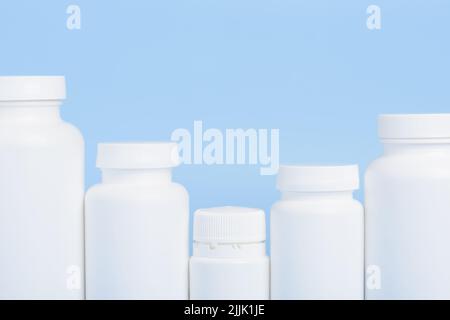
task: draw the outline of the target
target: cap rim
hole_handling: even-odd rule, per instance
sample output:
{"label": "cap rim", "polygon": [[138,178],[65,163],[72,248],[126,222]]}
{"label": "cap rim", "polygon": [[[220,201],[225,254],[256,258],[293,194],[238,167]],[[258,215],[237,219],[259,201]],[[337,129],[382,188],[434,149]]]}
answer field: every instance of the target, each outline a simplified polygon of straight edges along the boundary
{"label": "cap rim", "polygon": [[108,142],[104,143],[99,143],[97,149],[98,149],[97,154],[96,167],[102,169],[159,169],[177,167],[180,163],[180,158],[178,152],[178,144],[174,142]]}
{"label": "cap rim", "polygon": [[381,140],[397,139],[435,139],[450,138],[450,113],[433,113],[429,114],[381,114],[378,118],[378,135]]}
{"label": "cap rim", "polygon": [[326,192],[349,191],[359,190],[359,167],[355,164],[350,165],[337,165],[333,166],[315,165],[281,165],[277,179],[277,189],[283,192]]}
{"label": "cap rim", "polygon": [[0,101],[6,102],[19,101],[31,101],[36,100],[40,101],[53,100],[66,100],[66,82],[64,76],[0,76]]}
{"label": "cap rim", "polygon": [[194,222],[193,241],[201,243],[219,243],[223,244],[232,243],[253,243],[264,242],[266,239],[265,215],[263,209],[240,207],[225,206],[227,207],[218,207],[199,209],[194,213]]}

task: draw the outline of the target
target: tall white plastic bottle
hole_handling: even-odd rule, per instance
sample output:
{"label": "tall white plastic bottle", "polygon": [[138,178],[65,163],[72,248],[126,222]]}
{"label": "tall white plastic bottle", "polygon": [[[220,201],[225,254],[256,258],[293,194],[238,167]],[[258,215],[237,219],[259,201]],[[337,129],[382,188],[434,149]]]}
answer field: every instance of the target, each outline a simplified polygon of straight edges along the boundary
{"label": "tall white plastic bottle", "polygon": [[280,166],[277,185],[282,194],[281,200],[272,206],[271,219],[271,296],[273,300],[285,299],[289,300],[316,299],[359,300],[364,298],[364,216],[362,204],[352,198],[352,191],[359,189],[358,168],[355,164],[348,166]]}
{"label": "tall white plastic bottle", "polygon": [[216,208],[202,209],[196,211],[194,219],[194,251],[190,263],[190,299],[195,300],[269,300],[269,260],[266,254],[265,239],[266,241],[265,218],[264,211],[257,209],[234,207],[220,207]]}
{"label": "tall white plastic bottle", "polygon": [[384,146],[384,154],[372,163],[367,170],[365,182],[366,223],[366,298],[371,299],[450,299],[450,172],[450,114],[401,114],[399,115],[380,115],[379,120],[379,136]]}
{"label": "tall white plastic bottle", "polygon": [[75,127],[63,121],[60,116],[60,106],[65,97],[65,77],[0,77],[0,299],[80,299],[84,298],[83,206],[84,184],[84,143],[81,134]]}
{"label": "tall white plastic bottle", "polygon": [[189,203],[188,194],[184,187],[172,181],[172,168],[179,165],[178,146],[174,143],[114,143],[98,144],[97,166],[102,170],[102,182],[89,189],[86,196],[86,293],[88,299],[172,299],[183,300],[188,298],[189,220]]}

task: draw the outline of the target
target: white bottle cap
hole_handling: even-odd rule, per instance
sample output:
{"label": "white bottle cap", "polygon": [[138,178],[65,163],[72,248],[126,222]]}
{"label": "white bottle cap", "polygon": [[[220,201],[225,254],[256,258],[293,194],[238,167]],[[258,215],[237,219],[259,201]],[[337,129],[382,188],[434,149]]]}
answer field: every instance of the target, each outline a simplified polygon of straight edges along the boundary
{"label": "white bottle cap", "polygon": [[289,191],[296,192],[323,192],[348,191],[357,190],[359,187],[359,171],[357,165],[325,166],[312,166],[290,165],[282,165],[280,167],[277,179],[277,188],[283,192]]}
{"label": "white bottle cap", "polygon": [[251,243],[262,242],[266,240],[266,234],[265,215],[263,210],[250,208],[236,207],[215,207],[217,208],[200,209],[195,212],[194,217],[194,225],[193,238],[195,242],[212,243]]}
{"label": "white bottle cap", "polygon": [[381,139],[422,139],[445,138],[450,138],[450,114],[385,114],[379,116],[378,123],[378,134]]}
{"label": "white bottle cap", "polygon": [[22,101],[45,100],[64,100],[66,97],[66,93],[65,76],[0,76],[0,101]]}
{"label": "white bottle cap", "polygon": [[177,143],[171,142],[149,142],[127,143],[117,143],[102,143],[98,144],[97,161],[97,168],[114,169],[152,169],[176,167],[180,164],[180,160]]}

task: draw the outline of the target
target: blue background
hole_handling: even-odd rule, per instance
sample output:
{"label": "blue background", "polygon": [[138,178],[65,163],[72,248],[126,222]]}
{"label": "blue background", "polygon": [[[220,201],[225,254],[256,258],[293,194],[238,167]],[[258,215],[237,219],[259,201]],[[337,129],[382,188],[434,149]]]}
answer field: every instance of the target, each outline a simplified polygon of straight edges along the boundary
{"label": "blue background", "polygon": [[[369,1],[220,0],[150,1],[125,0],[33,1],[0,1],[0,75],[61,74],[67,76],[68,98],[63,109],[63,118],[81,128],[86,140],[87,154],[87,187],[99,181],[99,172],[95,167],[96,144],[103,141],[168,140],[175,128],[193,129],[193,120],[202,120],[205,128],[280,128],[281,162],[298,163],[360,163],[362,173],[368,163],[382,151],[376,135],[376,116],[381,113],[450,112],[450,1],[373,0]],[[176,168],[176,179],[187,187],[191,196],[191,210],[204,207],[230,204],[265,208],[267,212],[279,196],[275,188],[275,176],[259,176],[259,166],[193,166]],[[66,7],[71,4],[80,5],[82,25],[81,30],[66,29]],[[381,7],[382,29],[378,31],[367,30],[367,8],[371,3]],[[362,190],[356,194],[362,199]]]}

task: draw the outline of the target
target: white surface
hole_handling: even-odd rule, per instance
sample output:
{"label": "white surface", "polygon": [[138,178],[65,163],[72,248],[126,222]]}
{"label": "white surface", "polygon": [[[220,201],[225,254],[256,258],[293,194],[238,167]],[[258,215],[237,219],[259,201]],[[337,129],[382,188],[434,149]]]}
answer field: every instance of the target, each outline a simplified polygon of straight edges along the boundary
{"label": "white surface", "polygon": [[88,299],[188,299],[189,219],[188,193],[181,185],[171,182],[171,169],[145,169],[141,170],[111,169],[102,169],[103,182],[90,188],[86,196],[86,294]]}
{"label": "white surface", "polygon": [[276,300],[287,299],[343,299],[364,299],[364,286],[363,282],[364,274],[364,215],[362,205],[352,198],[352,191],[332,192],[283,192],[281,200],[274,204],[271,213],[271,298]]}
{"label": "white surface", "polygon": [[378,125],[378,131],[380,139],[422,139],[445,138],[450,138],[450,114],[385,114],[379,116]]}
{"label": "white surface", "polygon": [[76,128],[62,121],[59,116],[59,102],[4,102],[0,103],[0,299],[80,299],[84,297],[83,213],[84,175],[84,145],[82,136]]}
{"label": "white surface", "polygon": [[62,76],[0,76],[0,101],[26,101],[49,100],[64,100],[66,97],[65,78]]}
{"label": "white surface", "polygon": [[200,209],[195,212],[194,217],[194,222],[193,235],[194,241],[202,242],[221,243],[249,243],[266,241],[266,228],[264,211],[259,209],[236,207],[215,207],[217,208]]}
{"label": "white surface", "polygon": [[431,141],[427,144],[423,140],[415,141],[411,139],[402,143],[386,143],[384,154],[370,165],[366,173],[366,266],[378,266],[381,273],[379,289],[366,288],[366,298],[371,299],[450,299],[450,277],[448,276],[450,268],[450,143]]}
{"label": "white surface", "polygon": [[359,173],[357,165],[325,166],[286,165],[281,165],[277,177],[277,188],[281,191],[315,192],[324,191],[344,191],[357,190],[359,187]]}
{"label": "white surface", "polygon": [[135,142],[131,143],[98,143],[97,168],[124,169],[134,169],[167,168],[175,167],[180,164],[180,160],[178,152],[178,144],[171,142]]}
{"label": "white surface", "polygon": [[269,300],[269,258],[263,255],[259,257],[235,258],[214,258],[192,257],[190,263],[190,300]]}
{"label": "white surface", "polygon": [[190,299],[195,300],[269,300],[269,260],[266,255],[265,238],[265,222],[264,211],[257,209],[234,207],[220,207],[197,210],[194,216],[194,251],[190,261]]}

